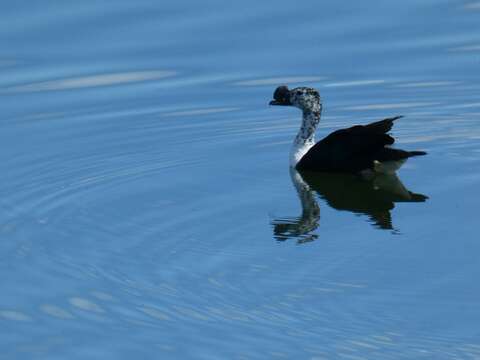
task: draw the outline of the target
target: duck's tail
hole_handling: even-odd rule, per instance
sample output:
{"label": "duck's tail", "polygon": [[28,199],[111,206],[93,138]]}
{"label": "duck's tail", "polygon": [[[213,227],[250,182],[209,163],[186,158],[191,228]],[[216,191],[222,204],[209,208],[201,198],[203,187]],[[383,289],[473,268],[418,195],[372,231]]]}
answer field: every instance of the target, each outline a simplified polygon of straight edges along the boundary
{"label": "duck's tail", "polygon": [[427,152],[423,151],[409,151],[409,156],[411,157],[416,156],[420,156],[427,155]]}

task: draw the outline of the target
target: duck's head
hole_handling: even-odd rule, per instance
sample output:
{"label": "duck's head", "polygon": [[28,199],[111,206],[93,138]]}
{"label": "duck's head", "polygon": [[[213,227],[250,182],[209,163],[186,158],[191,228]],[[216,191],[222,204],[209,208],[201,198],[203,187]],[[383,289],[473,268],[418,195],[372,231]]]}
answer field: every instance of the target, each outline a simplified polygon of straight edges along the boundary
{"label": "duck's head", "polygon": [[299,87],[291,89],[284,85],[277,87],[273,95],[274,100],[270,101],[269,105],[274,105],[293,106],[298,108],[305,112],[306,111],[310,111],[315,112],[320,111],[321,106],[321,102],[319,93],[316,89],[307,87]]}

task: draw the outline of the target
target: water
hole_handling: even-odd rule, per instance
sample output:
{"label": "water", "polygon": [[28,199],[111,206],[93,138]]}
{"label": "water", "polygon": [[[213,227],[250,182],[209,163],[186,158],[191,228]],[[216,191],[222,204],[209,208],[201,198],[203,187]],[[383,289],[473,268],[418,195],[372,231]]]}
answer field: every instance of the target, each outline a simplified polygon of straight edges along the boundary
{"label": "water", "polygon": [[[309,359],[469,359],[480,358],[478,263],[479,244],[476,223],[480,174],[479,2],[463,1],[336,3],[181,1],[171,3],[147,1],[105,3],[21,2],[1,4],[0,94],[1,98],[0,227],[1,234],[0,359],[129,359],[133,358],[226,359],[304,358]],[[376,191],[354,182],[342,191],[328,177],[317,179],[313,191],[303,193],[288,172],[288,149],[300,121],[296,109],[267,107],[275,87],[282,83],[313,86],[320,89],[325,106],[318,136],[338,128],[403,113],[393,132],[401,148],[429,151],[429,156],[410,160],[398,174],[406,189],[425,198],[409,203],[385,193],[375,202],[369,194]],[[355,193],[365,200],[355,203]]]}

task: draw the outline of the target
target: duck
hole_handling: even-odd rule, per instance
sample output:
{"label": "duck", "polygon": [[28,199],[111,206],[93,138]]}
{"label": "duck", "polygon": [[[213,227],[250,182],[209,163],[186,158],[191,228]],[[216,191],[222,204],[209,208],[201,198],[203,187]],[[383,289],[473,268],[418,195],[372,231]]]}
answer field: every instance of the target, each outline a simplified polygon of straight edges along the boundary
{"label": "duck", "polygon": [[315,131],[320,121],[322,109],[322,103],[320,95],[316,89],[308,87],[298,87],[290,89],[284,84],[275,89],[270,105],[279,106],[292,106],[301,110],[303,115],[301,126],[294,140],[290,153],[290,166],[299,171],[307,171],[357,174],[367,177],[374,176],[379,173],[388,174],[393,174],[411,157],[426,155],[426,151],[409,151],[390,147],[396,141],[389,133],[395,122],[403,116],[395,116],[364,125],[358,125],[334,131],[321,140],[315,143]]}

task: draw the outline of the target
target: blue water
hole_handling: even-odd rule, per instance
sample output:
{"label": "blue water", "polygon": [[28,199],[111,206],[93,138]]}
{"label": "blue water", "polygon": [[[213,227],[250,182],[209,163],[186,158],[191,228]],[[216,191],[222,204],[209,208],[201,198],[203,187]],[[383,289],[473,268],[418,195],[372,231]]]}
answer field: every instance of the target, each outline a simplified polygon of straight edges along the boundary
{"label": "blue water", "polygon": [[[479,261],[480,245],[477,232],[478,188],[480,181],[480,1],[273,2],[178,1],[170,3],[144,0],[105,2],[13,2],[0,4],[0,85],[2,154],[0,164],[0,359],[441,359],[480,359]],[[338,128],[402,114],[393,131],[399,147],[427,151],[430,155],[410,160],[398,173],[407,190],[429,198],[421,202],[392,202],[391,210],[379,212],[367,201],[363,210],[353,209],[351,199],[356,193],[334,189],[327,193],[342,196],[343,208],[319,189],[307,199],[316,211],[306,212],[288,170],[288,150],[299,125],[299,111],[267,106],[275,87],[283,83],[317,87],[325,104],[318,137]]]}

